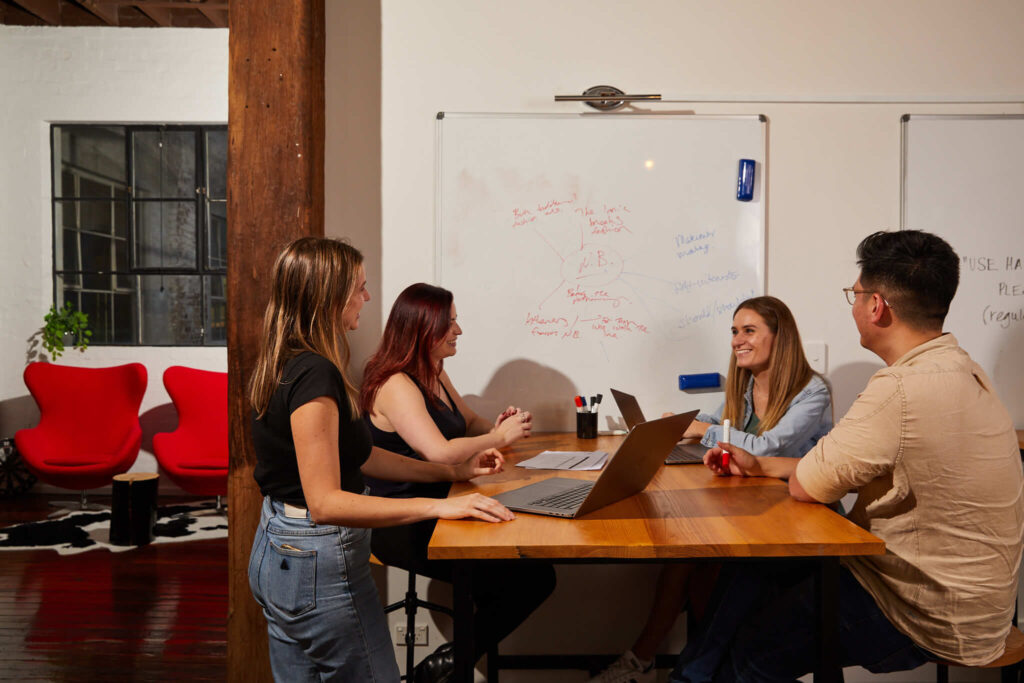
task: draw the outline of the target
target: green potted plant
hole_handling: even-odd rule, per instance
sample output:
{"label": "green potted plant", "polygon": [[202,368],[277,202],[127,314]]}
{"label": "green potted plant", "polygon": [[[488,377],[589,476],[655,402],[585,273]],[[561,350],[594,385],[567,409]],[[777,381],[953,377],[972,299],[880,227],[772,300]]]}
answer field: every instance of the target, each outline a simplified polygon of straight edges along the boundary
{"label": "green potted plant", "polygon": [[55,360],[64,352],[66,343],[83,352],[88,347],[90,338],[92,334],[88,326],[88,315],[75,309],[69,300],[63,308],[59,309],[54,305],[44,317],[44,326],[42,332],[42,344]]}

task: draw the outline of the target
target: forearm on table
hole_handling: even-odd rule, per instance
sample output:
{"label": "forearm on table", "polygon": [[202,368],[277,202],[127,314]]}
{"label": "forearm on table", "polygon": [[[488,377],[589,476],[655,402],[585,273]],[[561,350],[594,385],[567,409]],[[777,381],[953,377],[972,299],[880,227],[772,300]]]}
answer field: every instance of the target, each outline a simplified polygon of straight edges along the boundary
{"label": "forearm on table", "polygon": [[795,472],[800,459],[784,457],[762,456],[755,456],[760,470],[753,476],[761,476],[788,480]]}
{"label": "forearm on table", "polygon": [[370,456],[360,469],[363,473],[372,477],[389,481],[420,482],[452,481],[454,477],[454,468],[450,464],[435,462],[430,462],[404,456],[378,447],[374,447]]}
{"label": "forearm on table", "polygon": [[439,499],[425,498],[390,498],[362,495],[340,490],[334,490],[312,499],[306,498],[312,520],[318,524],[329,524],[361,528],[372,528],[403,525],[436,518]]}
{"label": "forearm on table", "polygon": [[427,461],[435,463],[455,465],[461,463],[471,456],[489,448],[500,448],[504,446],[501,436],[493,432],[490,432],[476,436],[470,436],[447,440],[442,443],[433,444],[419,451]]}

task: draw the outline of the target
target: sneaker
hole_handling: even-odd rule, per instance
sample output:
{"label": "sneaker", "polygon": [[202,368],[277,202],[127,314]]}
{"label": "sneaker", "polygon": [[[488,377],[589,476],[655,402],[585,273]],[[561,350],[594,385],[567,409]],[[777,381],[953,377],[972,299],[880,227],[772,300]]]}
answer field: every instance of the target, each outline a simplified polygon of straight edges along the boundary
{"label": "sneaker", "polygon": [[606,669],[591,679],[589,683],[654,683],[656,675],[653,665],[653,660],[645,665],[638,659],[632,651],[628,651]]}

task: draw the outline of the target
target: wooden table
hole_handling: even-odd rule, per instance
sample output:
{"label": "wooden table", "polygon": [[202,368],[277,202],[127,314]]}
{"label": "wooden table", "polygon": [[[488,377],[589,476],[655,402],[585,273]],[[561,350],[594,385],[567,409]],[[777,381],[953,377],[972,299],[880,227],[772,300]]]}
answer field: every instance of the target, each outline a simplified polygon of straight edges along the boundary
{"label": "wooden table", "polygon": [[[800,503],[789,497],[786,483],[766,478],[716,477],[702,465],[663,466],[645,491],[574,520],[519,513],[514,521],[498,524],[473,521],[439,521],[428,547],[428,558],[456,560],[454,581],[456,681],[472,681],[473,657],[473,608],[468,585],[475,564],[489,560],[540,559],[555,561],[634,562],[696,558],[708,559],[801,557],[817,559],[820,569],[820,598],[821,642],[815,681],[840,681],[837,622],[839,557],[884,554],[884,542],[822,505]],[[616,450],[623,436],[602,436],[595,440],[577,440],[574,434],[539,434],[504,450],[509,463],[502,474],[454,485],[451,496],[474,491],[489,495],[554,475],[594,480],[599,473],[517,469],[514,463],[545,450]]]}

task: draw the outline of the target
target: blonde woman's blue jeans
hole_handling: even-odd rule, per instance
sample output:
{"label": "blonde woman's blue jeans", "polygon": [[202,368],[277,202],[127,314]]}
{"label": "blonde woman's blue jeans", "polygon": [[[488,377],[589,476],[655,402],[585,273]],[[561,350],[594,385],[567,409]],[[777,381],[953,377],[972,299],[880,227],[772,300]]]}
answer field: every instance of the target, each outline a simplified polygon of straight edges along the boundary
{"label": "blonde woman's blue jeans", "polygon": [[370,531],[366,529],[314,524],[305,512],[305,518],[286,516],[283,504],[266,497],[263,503],[261,520],[254,539],[248,570],[250,587],[267,620],[271,666],[276,681],[325,681],[394,682],[399,680],[399,673],[378,594],[369,572]]}

